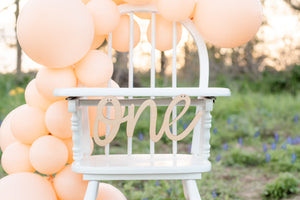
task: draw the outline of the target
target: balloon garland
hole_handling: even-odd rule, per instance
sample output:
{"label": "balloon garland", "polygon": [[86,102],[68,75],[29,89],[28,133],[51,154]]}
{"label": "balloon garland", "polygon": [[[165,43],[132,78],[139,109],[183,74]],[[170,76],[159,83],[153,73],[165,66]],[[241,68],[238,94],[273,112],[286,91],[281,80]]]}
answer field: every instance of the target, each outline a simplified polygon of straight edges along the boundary
{"label": "balloon garland", "polygon": [[[192,19],[196,27],[204,39],[217,46],[231,48],[245,44],[255,35],[262,22],[262,7],[259,0],[228,0],[224,1],[212,0],[62,0],[29,0],[20,13],[17,25],[17,36],[23,50],[34,61],[44,66],[26,88],[25,93],[26,104],[18,107],[9,113],[3,121],[0,131],[0,147],[3,152],[2,159],[2,167],[9,175],[0,180],[0,199],[18,200],[23,199],[37,200],[44,199],[54,200],[83,199],[88,182],[82,180],[82,175],[72,172],[70,165],[73,161],[72,156],[72,136],[70,120],[71,114],[67,112],[67,102],[62,98],[53,96],[53,89],[63,87],[106,87],[111,79],[111,87],[120,87],[111,78],[113,71],[113,62],[107,54],[96,49],[101,45],[109,33],[112,33],[112,47],[117,51],[125,52],[129,50],[129,15],[120,16],[117,5],[126,3],[140,5],[150,3],[156,5],[160,14],[156,18],[156,46],[158,50],[164,51],[172,48],[172,33],[173,21]],[[97,199],[105,200],[112,199],[126,199],[119,190],[110,185],[101,183],[99,187],[100,191]],[[134,46],[139,43],[141,31],[139,25],[134,20]],[[95,116],[95,110],[89,109],[90,124]],[[181,36],[181,26],[178,22],[177,33],[179,43]],[[151,24],[147,32],[148,39],[151,43]],[[105,126],[99,130],[99,136],[104,135]],[[140,14],[143,18],[151,19],[149,14]],[[49,178],[44,178],[33,171],[46,175]],[[52,174],[56,174],[55,179]]]}

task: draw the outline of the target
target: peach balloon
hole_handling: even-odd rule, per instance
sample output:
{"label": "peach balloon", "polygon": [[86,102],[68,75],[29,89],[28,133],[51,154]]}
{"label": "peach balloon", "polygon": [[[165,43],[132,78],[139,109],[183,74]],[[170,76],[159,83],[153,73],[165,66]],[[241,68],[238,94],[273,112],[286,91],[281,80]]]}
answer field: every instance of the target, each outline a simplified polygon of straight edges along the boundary
{"label": "peach balloon", "polygon": [[57,97],[53,96],[53,93],[54,89],[59,88],[72,87],[76,87],[77,85],[77,80],[74,72],[73,67],[69,67],[58,69],[44,67],[39,70],[39,71],[36,76],[36,86],[41,95],[42,95],[52,102],[60,100],[62,100],[66,97]]}
{"label": "peach balloon", "polygon": [[[156,29],[155,36],[156,36],[155,45],[156,49],[163,51],[169,50],[173,48],[173,22],[167,20],[160,15],[156,15],[156,22],[155,29]],[[182,32],[182,28],[180,24],[178,22],[177,25],[177,43],[181,40]],[[151,22],[148,27],[147,32],[147,37],[149,42],[151,43]]]}
{"label": "peach balloon", "polygon": [[15,114],[12,116],[11,123],[11,128],[14,135],[17,140],[25,144],[32,144],[36,139],[49,133],[48,129],[46,128],[45,121],[45,112],[40,109],[26,105],[17,110]]}
{"label": "peach balloon", "polygon": [[126,3],[125,1],[121,0],[113,0],[113,2],[114,2],[118,5]]}
{"label": "peach balloon", "polygon": [[47,174],[48,175],[56,173],[62,169],[65,165],[68,159],[68,150],[64,142],[61,140],[53,136],[48,135],[50,136],[44,136],[37,139],[32,145],[30,149],[29,156],[32,166],[39,172],[43,174]]}
{"label": "peach balloon", "polygon": [[[128,52],[129,50],[130,29],[130,17],[127,15],[122,15],[118,26],[112,33],[112,47],[116,50],[122,52]],[[134,47],[139,43],[140,39],[141,31],[140,33],[140,28],[136,21],[134,19],[133,38],[134,38],[133,45]]]}
{"label": "peach balloon", "polygon": [[181,21],[189,18],[189,17],[192,13],[195,6],[196,0],[159,0],[157,3],[157,7],[160,14],[166,19],[170,21]]}
{"label": "peach balloon", "polygon": [[[68,151],[68,159],[67,163],[70,164],[72,164],[74,160],[73,159],[73,149],[72,151],[73,146],[73,142],[72,138],[68,138],[70,139],[64,139],[63,141],[67,147]],[[90,137],[91,141],[91,147],[90,154],[92,154],[94,148],[94,144],[92,139]]]}
{"label": "peach balloon", "polygon": [[25,90],[25,100],[28,105],[31,106],[39,108],[45,111],[47,110],[51,103],[51,101],[50,101],[46,98],[40,94],[36,87],[36,79],[34,79],[30,81]]}
{"label": "peach balloon", "polygon": [[37,174],[33,173],[23,172],[25,173],[18,173],[9,175],[5,177],[0,180],[0,199],[3,200],[57,200],[55,192],[50,182],[45,179],[41,176]]}
{"label": "peach balloon", "polygon": [[82,2],[82,3],[86,4],[91,0],[81,0]]}
{"label": "peach balloon", "polygon": [[32,0],[27,3],[22,10],[18,18],[17,27],[17,33],[18,39],[23,50],[31,59],[40,64],[45,66],[57,68],[69,66],[79,61],[90,49],[94,36],[94,25],[93,18],[84,4],[78,0],[48,0],[36,1]]}
{"label": "peach balloon", "polygon": [[126,198],[122,192],[120,190],[113,186],[109,184],[105,183],[100,183],[99,186],[97,200],[126,200]]}
{"label": "peach balloon", "polygon": [[108,82],[110,79],[112,75],[113,71],[113,64],[111,58],[106,54],[105,53],[98,50],[91,50],[80,62],[76,64],[75,70],[76,76],[77,76],[79,81],[84,85],[88,87],[95,87],[100,86]]}
{"label": "peach balloon", "polygon": [[123,0],[126,2],[132,4],[146,4],[151,2],[151,0]]}
{"label": "peach balloon", "polygon": [[224,1],[214,0],[199,0],[196,9],[194,17],[194,22],[198,30],[204,39],[217,46],[225,48],[233,48],[244,44],[251,40],[257,32],[262,22],[262,8],[261,4],[259,0],[228,0]]}
{"label": "peach balloon", "polygon": [[84,199],[85,194],[87,187],[88,181],[84,181],[83,178],[82,174],[79,174],[72,171],[71,166],[72,165],[69,165],[64,168],[58,173],[56,175],[53,182],[54,187],[57,194],[60,199],[67,200],[80,200]]}
{"label": "peach balloon", "polygon": [[22,172],[34,172],[35,170],[31,164],[29,158],[29,152],[30,146],[19,142],[15,142],[7,147],[3,153],[1,160],[1,163],[4,170],[7,174],[10,174]]}
{"label": "peach balloon", "polygon": [[111,0],[90,0],[86,5],[88,9],[93,17],[95,26],[95,34],[98,35],[105,35],[111,32],[118,26],[120,19],[120,12],[116,4]]}
{"label": "peach balloon", "polygon": [[59,138],[64,139],[72,137],[71,122],[72,113],[68,113],[68,102],[65,100],[61,100],[63,101],[58,101],[50,105],[50,106],[46,112],[45,117],[45,122],[48,129],[51,134]]}
{"label": "peach balloon", "polygon": [[92,46],[91,45],[91,50],[97,49],[98,48],[102,45],[104,41],[106,36],[104,35],[95,35]]}
{"label": "peach balloon", "polygon": [[28,105],[24,105],[20,106],[11,111],[4,119],[1,125],[0,130],[0,145],[2,152],[11,144],[15,142],[17,142],[17,140],[14,136],[11,129],[11,121],[12,117],[17,111],[23,107],[27,106]]}

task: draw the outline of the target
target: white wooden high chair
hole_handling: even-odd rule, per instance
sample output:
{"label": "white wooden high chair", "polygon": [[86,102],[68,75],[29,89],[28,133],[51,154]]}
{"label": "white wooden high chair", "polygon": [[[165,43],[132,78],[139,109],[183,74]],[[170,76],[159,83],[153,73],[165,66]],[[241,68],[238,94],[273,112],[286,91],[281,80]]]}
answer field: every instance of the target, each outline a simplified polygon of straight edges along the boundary
{"label": "white wooden high chair", "polygon": [[[208,56],[206,46],[191,20],[186,20],[181,22],[195,40],[198,50],[200,64],[199,87],[177,88],[176,37],[176,23],[174,23],[173,36],[173,55],[172,88],[155,88],[155,26],[152,22],[152,60],[151,67],[150,88],[133,88],[133,81],[134,77],[133,70],[133,12],[152,12],[152,19],[155,23],[155,14],[159,11],[152,5],[135,6],[131,5],[121,5],[119,7],[121,14],[130,14],[130,39],[128,88],[68,88],[56,89],[54,93],[57,96],[66,96],[69,103],[69,112],[73,113],[72,119],[73,141],[73,153],[74,161],[72,168],[74,172],[82,173],[85,180],[89,181],[86,193],[85,200],[92,200],[96,199],[99,181],[106,180],[169,180],[173,179],[182,180],[186,199],[201,200],[195,180],[201,179],[201,173],[210,171],[211,165],[208,159],[210,154],[210,138],[211,116],[215,96],[230,96],[230,90],[226,88],[208,88],[209,72]],[[150,107],[150,125],[149,129],[150,141],[149,154],[135,154],[132,150],[132,138],[136,121],[145,107]],[[95,142],[105,148],[105,153],[101,155],[91,155],[90,148],[91,143],[88,114],[88,106],[98,106],[98,114],[93,131],[97,133],[98,120],[103,121],[107,124],[105,140],[94,135]],[[118,132],[119,125],[127,121],[127,145],[127,151],[122,154],[110,154],[110,143]],[[181,133],[177,133],[177,122],[189,106],[196,106],[196,112],[194,118],[185,130]],[[160,140],[162,134],[166,134],[168,138],[172,140],[172,154],[155,154],[155,143]],[[193,133],[191,144],[191,154],[180,154],[177,150],[177,142],[185,137],[189,132]],[[157,134],[156,128],[156,106],[168,106],[162,127]],[[108,107],[107,119],[112,105],[115,111],[113,120],[106,119],[102,111],[104,106]],[[122,117],[121,105],[128,106],[128,114]],[[86,97],[103,96],[102,100],[91,100]],[[111,55],[111,33],[108,42],[110,57]],[[176,106],[181,106],[184,108],[178,115]],[[134,107],[141,106],[136,115]],[[119,100],[115,97],[126,97]],[[169,121],[172,116],[172,122]]]}

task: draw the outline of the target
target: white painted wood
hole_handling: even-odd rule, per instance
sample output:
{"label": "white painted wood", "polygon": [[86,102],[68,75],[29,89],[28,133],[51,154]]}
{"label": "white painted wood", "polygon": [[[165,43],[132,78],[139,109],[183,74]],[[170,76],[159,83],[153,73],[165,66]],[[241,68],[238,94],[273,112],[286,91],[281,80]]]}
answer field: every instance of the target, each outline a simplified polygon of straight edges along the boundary
{"label": "white painted wood", "polygon": [[84,199],[85,200],[95,200],[97,199],[99,184],[99,182],[97,181],[91,180],[93,181],[89,181],[86,193]]}
{"label": "white painted wood", "polygon": [[174,97],[183,94],[190,96],[194,96],[210,97],[227,96],[231,96],[230,90],[226,88],[209,88],[183,87],[178,88],[59,88],[54,90],[54,96],[74,97],[97,96],[133,96],[137,97],[145,96],[152,97],[150,96],[163,97]]}
{"label": "white painted wood", "polygon": [[200,194],[199,194],[196,181],[194,180],[183,180],[183,184],[185,196],[187,200],[201,200]]}

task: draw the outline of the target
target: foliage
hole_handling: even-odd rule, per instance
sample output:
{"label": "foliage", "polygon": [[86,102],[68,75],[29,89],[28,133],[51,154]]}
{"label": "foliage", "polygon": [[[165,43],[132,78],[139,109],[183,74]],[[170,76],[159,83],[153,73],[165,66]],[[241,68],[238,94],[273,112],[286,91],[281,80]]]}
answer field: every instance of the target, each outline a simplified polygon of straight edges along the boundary
{"label": "foliage", "polygon": [[292,175],[294,174],[287,173],[283,173],[285,174],[280,174],[278,178],[272,182],[267,184],[265,188],[263,193],[264,199],[270,199],[275,200],[280,199],[284,197],[286,197],[292,194],[295,194],[299,192],[299,187],[298,189],[299,181]]}
{"label": "foliage", "polygon": [[249,152],[245,150],[241,149],[233,149],[226,155],[224,160],[223,163],[226,166],[235,166],[233,165],[248,167],[253,166],[251,167],[258,166],[264,164],[265,160],[265,159],[262,155],[258,154],[255,152]]}

